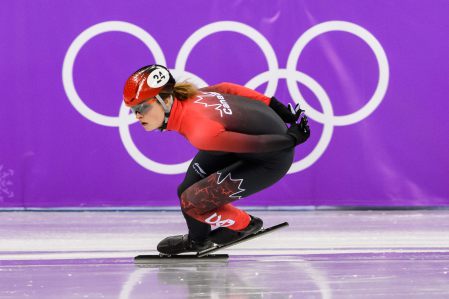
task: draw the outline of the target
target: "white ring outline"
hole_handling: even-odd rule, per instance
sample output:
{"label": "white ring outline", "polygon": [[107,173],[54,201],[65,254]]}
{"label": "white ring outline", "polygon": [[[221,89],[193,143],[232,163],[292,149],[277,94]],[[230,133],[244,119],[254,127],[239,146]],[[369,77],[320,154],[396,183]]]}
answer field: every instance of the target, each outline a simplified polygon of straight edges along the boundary
{"label": "white ring outline", "polygon": [[302,100],[301,102],[309,117],[323,124],[329,122],[336,126],[344,126],[353,124],[358,122],[369,116],[379,105],[383,99],[388,87],[389,75],[389,67],[387,58],[385,52],[377,39],[368,31],[362,27],[356,24],[344,21],[328,21],[314,26],[309,29],[300,36],[293,46],[287,61],[287,69],[292,71],[296,70],[296,66],[299,60],[300,55],[307,44],[313,39],[321,34],[333,31],[343,31],[355,35],[367,43],[373,51],[377,60],[379,71],[379,80],[375,92],[369,101],[360,109],[350,114],[342,116],[334,116],[331,118],[310,106],[301,95],[299,89],[296,84],[291,78],[287,78],[287,83],[290,94],[293,99]]}
{"label": "white ring outline", "polygon": [[[333,109],[329,97],[323,88],[311,77],[299,71],[290,71],[286,69],[281,69],[276,72],[265,72],[258,75],[252,79],[245,85],[253,89],[266,82],[268,77],[276,77],[277,79],[286,78],[293,78],[297,81],[305,85],[315,94],[321,105],[326,115],[333,115]],[[316,146],[307,156],[300,160],[293,163],[288,172],[288,174],[301,171],[309,167],[319,159],[326,149],[330,142],[332,135],[334,126],[330,123],[326,121],[323,128],[322,134]]]}
{"label": "white ring outline", "polygon": [[[120,121],[117,117],[107,116],[96,112],[91,109],[82,101],[77,92],[74,85],[73,74],[73,68],[76,57],[81,49],[89,40],[98,35],[104,33],[117,31],[127,33],[135,37],[144,43],[148,48],[158,63],[165,65],[165,58],[161,48],[155,39],[151,35],[141,28],[131,23],[119,21],[107,21],[89,27],[78,35],[69,47],[64,59],[62,71],[62,79],[65,92],[71,103],[78,112],[86,118],[95,123],[106,126],[115,127],[119,126]],[[131,114],[128,118],[128,122],[131,124],[137,121]]]}
{"label": "white ring outline", "polygon": [[[240,22],[230,21],[222,21],[218,22],[215,22],[202,27],[193,33],[183,44],[176,58],[175,69],[179,71],[184,71],[185,69],[188,57],[195,46],[206,37],[215,33],[223,32],[227,32],[227,31],[239,33],[247,37],[257,44],[264,54],[267,62],[269,71],[274,71],[279,69],[277,58],[274,49],[266,38],[259,32],[250,26]],[[267,86],[265,93],[274,94],[277,87],[278,82],[270,79]]]}

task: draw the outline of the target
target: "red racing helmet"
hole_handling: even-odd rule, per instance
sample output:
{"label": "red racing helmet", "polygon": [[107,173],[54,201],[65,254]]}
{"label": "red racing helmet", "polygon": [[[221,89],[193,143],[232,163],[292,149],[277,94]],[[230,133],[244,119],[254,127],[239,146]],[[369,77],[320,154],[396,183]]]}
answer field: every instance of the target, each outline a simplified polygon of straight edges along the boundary
{"label": "red racing helmet", "polygon": [[174,86],[176,82],[169,70],[164,66],[156,64],[144,66],[132,74],[127,80],[124,87],[123,100],[128,107],[132,107],[141,103],[150,98],[155,97],[160,94],[172,94]]}

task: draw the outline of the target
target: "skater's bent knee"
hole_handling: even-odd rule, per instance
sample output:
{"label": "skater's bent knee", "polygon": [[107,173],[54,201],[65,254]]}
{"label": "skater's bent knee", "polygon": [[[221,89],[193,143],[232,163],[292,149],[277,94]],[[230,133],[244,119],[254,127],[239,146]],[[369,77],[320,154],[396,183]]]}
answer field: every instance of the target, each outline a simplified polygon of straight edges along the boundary
{"label": "skater's bent knee", "polygon": [[192,202],[187,198],[189,198],[187,192],[185,191],[186,192],[182,192],[180,196],[181,206],[181,208],[185,213],[190,214],[190,211],[193,209],[195,209],[195,207]]}
{"label": "skater's bent knee", "polygon": [[195,218],[201,215],[212,211],[221,206],[220,202],[220,198],[213,200],[209,191],[208,187],[197,183],[190,186],[181,193],[180,196],[181,208],[183,212]]}
{"label": "skater's bent knee", "polygon": [[201,215],[205,212],[202,208],[197,206],[189,200],[188,192],[183,192],[181,195],[181,210],[186,214],[192,217],[192,218],[196,218],[201,217]]}

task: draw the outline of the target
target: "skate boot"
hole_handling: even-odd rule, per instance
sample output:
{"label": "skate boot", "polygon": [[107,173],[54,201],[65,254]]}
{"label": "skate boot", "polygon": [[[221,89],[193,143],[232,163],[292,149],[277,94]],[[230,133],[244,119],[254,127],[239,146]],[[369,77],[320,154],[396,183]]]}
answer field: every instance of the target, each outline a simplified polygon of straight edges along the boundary
{"label": "skate boot", "polygon": [[198,252],[206,249],[214,245],[209,239],[202,241],[195,241],[190,239],[188,234],[184,234],[186,235],[182,235],[172,236],[168,237],[159,242],[157,246],[157,250],[161,253],[167,255],[174,255],[187,252]]}
{"label": "skate boot", "polygon": [[238,240],[251,234],[257,233],[258,231],[262,229],[263,225],[263,221],[259,218],[250,215],[251,219],[250,222],[246,228],[238,231],[232,230],[225,227],[221,227],[212,231],[209,236],[209,239],[213,242],[220,245],[228,243],[232,241]]}

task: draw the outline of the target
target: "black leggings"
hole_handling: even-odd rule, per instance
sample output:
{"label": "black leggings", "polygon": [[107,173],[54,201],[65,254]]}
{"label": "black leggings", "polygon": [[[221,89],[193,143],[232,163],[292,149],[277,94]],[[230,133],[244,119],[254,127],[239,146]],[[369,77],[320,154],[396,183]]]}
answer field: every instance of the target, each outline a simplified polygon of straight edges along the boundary
{"label": "black leggings", "polygon": [[190,238],[194,240],[204,240],[212,229],[210,224],[197,220],[195,215],[203,215],[240,198],[248,196],[269,187],[282,178],[288,171],[293,161],[294,155],[294,148],[281,151],[261,154],[242,154],[215,152],[199,151],[189,166],[184,180],[178,188],[178,196],[181,201],[182,211],[187,223]]}

